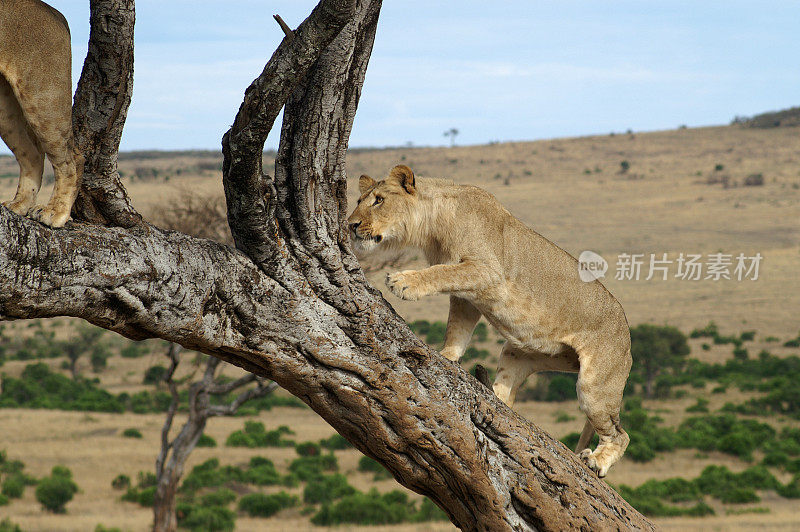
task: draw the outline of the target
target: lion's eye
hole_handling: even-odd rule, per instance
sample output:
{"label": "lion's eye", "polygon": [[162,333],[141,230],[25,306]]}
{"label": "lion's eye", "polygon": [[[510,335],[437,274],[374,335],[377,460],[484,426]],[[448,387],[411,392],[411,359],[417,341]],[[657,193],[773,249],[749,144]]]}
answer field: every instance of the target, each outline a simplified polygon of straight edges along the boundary
{"label": "lion's eye", "polygon": [[376,196],[373,205],[379,205],[383,203],[384,199],[384,198],[380,196]]}

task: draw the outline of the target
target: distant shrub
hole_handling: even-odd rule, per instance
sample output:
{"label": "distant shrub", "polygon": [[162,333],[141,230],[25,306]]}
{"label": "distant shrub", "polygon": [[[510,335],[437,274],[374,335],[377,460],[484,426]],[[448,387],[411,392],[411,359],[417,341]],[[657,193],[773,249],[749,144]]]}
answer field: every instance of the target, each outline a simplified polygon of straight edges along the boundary
{"label": "distant shrub", "polygon": [[743,341],[753,341],[755,337],[756,331],[745,331],[741,333],[740,338]]}
{"label": "distant shrub", "polygon": [[555,374],[550,378],[544,400],[551,402],[556,402],[577,399],[577,394],[576,389],[577,377],[573,375]]}
{"label": "distant shrub", "polygon": [[363,456],[359,458],[358,466],[358,470],[362,472],[369,472],[374,473],[373,480],[378,480],[387,478],[391,478],[391,474],[378,462],[367,456]]}
{"label": "distant shrub", "polygon": [[759,173],[757,174],[751,174],[746,177],[744,181],[744,186],[764,186],[764,179],[763,174]]}
{"label": "distant shrub", "polygon": [[65,505],[70,501],[78,490],[77,486],[72,480],[71,472],[66,468],[62,466],[55,466],[50,476],[41,479],[38,483],[35,494],[37,500],[45,510],[55,513],[66,513]]}
{"label": "distant shrub", "polygon": [[478,359],[483,360],[489,357],[490,354],[488,350],[484,349],[479,349],[470,346],[466,350],[461,360],[463,362],[468,362],[472,360]]}
{"label": "distant shrub", "polygon": [[184,504],[179,507],[178,514],[178,526],[196,532],[224,532],[233,531],[235,527],[235,521],[236,515],[233,511],[223,507],[215,506],[206,507],[199,505],[192,505]]}
{"label": "distant shrub", "polygon": [[709,403],[708,399],[702,398],[703,397],[698,397],[695,404],[686,408],[686,412],[705,413],[709,411],[708,406]]}
{"label": "distant shrub", "polygon": [[257,485],[278,485],[284,483],[283,477],[279,474],[271,460],[263,457],[252,457],[248,469],[244,474],[244,480]]}
{"label": "distant shrub", "polygon": [[22,497],[26,486],[25,477],[20,473],[15,473],[7,476],[3,481],[0,493],[10,499]]}
{"label": "distant shrub", "polygon": [[426,334],[426,343],[434,347],[443,344],[445,338],[446,324],[440,321],[437,321],[430,324],[428,331]]}
{"label": "distant shrub", "polygon": [[[7,518],[4,518],[0,523],[0,532],[23,532],[19,525],[14,523]],[[4,504],[0,501],[0,506]]]}
{"label": "distant shrub", "polygon": [[316,456],[301,456],[290,463],[289,470],[294,477],[301,481],[309,481],[319,477],[328,472],[334,472],[338,471],[338,462],[336,458],[333,454],[327,454]]}
{"label": "distant shrub", "polygon": [[137,429],[135,428],[128,428],[123,431],[122,436],[124,437],[131,438],[142,439],[143,437],[142,433]]}
{"label": "distant shrub", "polygon": [[321,454],[321,449],[320,445],[314,442],[304,442],[296,445],[295,449],[299,456],[316,456]]}
{"label": "distant shrub", "polygon": [[161,365],[155,365],[150,367],[145,371],[143,380],[143,384],[154,385],[162,382],[164,378],[167,373],[167,368]]}
{"label": "distant shrub", "polygon": [[483,342],[487,341],[488,335],[488,328],[484,322],[479,322],[475,328],[473,334],[479,342]]}
{"label": "distant shrub", "polygon": [[238,508],[252,517],[270,517],[283,509],[291,507],[296,505],[298,501],[297,497],[282,491],[277,493],[269,495],[258,493],[254,493],[242,496],[238,504]]}
{"label": "distant shrub", "polygon": [[226,506],[236,500],[237,496],[233,491],[227,488],[222,488],[213,492],[206,494],[201,497],[201,505],[206,506]]}
{"label": "distant shrub", "polygon": [[342,436],[336,433],[326,439],[320,440],[320,445],[324,448],[331,450],[341,450],[346,449],[353,448],[352,444]]}
{"label": "distant shrub", "polygon": [[212,448],[217,446],[217,443],[215,439],[205,434],[201,434],[196,445],[198,447],[205,447]]}
{"label": "distant shrub", "polygon": [[748,350],[745,348],[741,347],[737,347],[733,350],[733,354],[736,359],[741,360],[747,360],[748,358]]}
{"label": "distant shrub", "polygon": [[216,487],[221,486],[228,482],[235,481],[246,481],[248,473],[237,467],[233,466],[220,466],[218,458],[212,458],[194,467],[189,474],[185,477],[181,486],[181,491],[188,493],[192,493],[199,489],[206,487]]}
{"label": "distant shrub", "polygon": [[143,343],[136,342],[132,342],[123,347],[120,351],[120,355],[124,358],[139,358],[146,355],[149,351]]}
{"label": "distant shrub", "polygon": [[129,488],[131,485],[131,481],[130,477],[124,474],[120,474],[112,480],[112,487],[117,490],[121,490]]}
{"label": "distant shrub", "polygon": [[437,506],[427,499],[423,501],[419,510],[414,502],[409,502],[407,495],[397,490],[382,494],[373,489],[367,493],[357,492],[342,498],[337,502],[330,504],[324,504],[318,512],[311,519],[312,523],[322,526],[333,526],[345,523],[367,525],[384,525],[408,522],[420,522],[438,520],[447,520],[446,515]]}
{"label": "distant shrub", "polygon": [[356,492],[355,488],[349,485],[346,478],[342,475],[337,473],[332,475],[323,475],[308,482],[303,491],[303,502],[310,504],[328,503],[345,496],[350,495]]}
{"label": "distant shrub", "polygon": [[734,504],[742,504],[755,502],[759,502],[760,499],[753,489],[744,487],[738,487],[725,492],[720,495],[720,502]]}
{"label": "distant shrub", "polygon": [[296,443],[292,440],[283,438],[283,435],[295,433],[285,425],[271,431],[266,431],[263,423],[254,421],[246,421],[243,430],[236,431],[230,434],[226,441],[227,446],[247,447],[251,448],[262,447],[293,447]]}
{"label": "distant shrub", "polygon": [[80,410],[110,412],[122,412],[126,409],[124,403],[106,391],[99,388],[92,382],[84,379],[74,380],[54,372],[44,363],[27,365],[18,379],[4,375],[0,380],[0,386],[3,392],[0,396],[0,407],[13,408],[41,408],[63,410]]}
{"label": "distant shrub", "polygon": [[9,498],[1,493],[0,494],[0,506],[4,506],[9,504]]}
{"label": "distant shrub", "polygon": [[701,329],[696,329],[691,332],[689,336],[691,338],[708,337],[713,338],[719,335],[718,328],[714,322],[710,322],[707,326]]}

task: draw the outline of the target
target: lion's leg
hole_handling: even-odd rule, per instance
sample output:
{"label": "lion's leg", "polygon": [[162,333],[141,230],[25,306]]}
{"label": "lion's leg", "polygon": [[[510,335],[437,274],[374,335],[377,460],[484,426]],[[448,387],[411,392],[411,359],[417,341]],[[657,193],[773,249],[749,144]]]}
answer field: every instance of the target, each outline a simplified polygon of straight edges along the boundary
{"label": "lion's leg", "polygon": [[469,302],[462,298],[455,296],[450,296],[450,307],[444,345],[441,354],[450,360],[457,361],[463,355],[470,340],[474,329],[481,315],[479,311]]}
{"label": "lion's leg", "polygon": [[474,261],[465,261],[457,264],[441,264],[428,267],[421,270],[408,270],[387,275],[386,284],[395,295],[405,300],[415,300],[425,296],[437,293],[467,293],[481,291],[502,282],[501,268]]}
{"label": "lion's leg", "polygon": [[41,186],[44,163],[44,153],[38,140],[29,125],[10,85],[4,76],[0,75],[0,136],[14,154],[20,168],[20,175],[17,191],[13,200],[4,203],[11,211],[25,216],[34,204],[37,195]]}
{"label": "lion's leg", "polygon": [[501,352],[496,377],[493,386],[493,390],[496,396],[508,406],[512,407],[515,401],[518,390],[521,385],[530,375],[535,369],[535,363],[531,356],[536,357],[541,355],[537,353],[525,353],[512,347],[510,342],[506,342]]}
{"label": "lion's leg", "polygon": [[75,151],[73,138],[71,113],[72,99],[69,45],[67,41],[65,50],[55,50],[49,60],[50,69],[30,69],[26,72],[25,85],[35,88],[21,93],[17,91],[19,103],[31,128],[36,135],[54,168],[55,185],[50,201],[46,205],[34,207],[31,215],[46,225],[57,227],[63,226],[69,217],[77,192],[82,164],[78,164],[80,158]]}
{"label": "lion's leg", "polygon": [[615,355],[611,358],[601,351],[579,353],[581,367],[578,380],[578,397],[580,407],[599,436],[599,444],[595,450],[583,449],[579,455],[591,469],[601,477],[606,475],[610,467],[622,457],[630,440],[626,432],[621,428],[619,416],[624,386],[628,376],[631,364],[630,350],[622,356]]}

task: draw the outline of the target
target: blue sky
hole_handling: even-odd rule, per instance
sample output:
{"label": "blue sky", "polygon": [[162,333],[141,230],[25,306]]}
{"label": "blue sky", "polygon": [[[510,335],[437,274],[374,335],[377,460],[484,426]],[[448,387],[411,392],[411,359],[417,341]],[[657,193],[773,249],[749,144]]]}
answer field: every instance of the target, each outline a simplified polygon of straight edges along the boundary
{"label": "blue sky", "polygon": [[[452,2],[385,0],[350,146],[439,145],[448,143],[441,133],[452,127],[459,129],[458,144],[599,134],[630,129],[637,131],[728,123],[732,117],[800,105],[800,2],[680,1],[550,1]],[[271,15],[279,12],[291,27],[296,27],[317,3],[313,0],[272,1],[138,0],[134,92],[121,149],[219,149],[220,138],[234,118],[246,86],[258,75],[283,35]],[[86,52],[88,33],[88,0],[50,0],[67,17],[72,28],[75,84]],[[277,146],[277,123],[266,147]]]}

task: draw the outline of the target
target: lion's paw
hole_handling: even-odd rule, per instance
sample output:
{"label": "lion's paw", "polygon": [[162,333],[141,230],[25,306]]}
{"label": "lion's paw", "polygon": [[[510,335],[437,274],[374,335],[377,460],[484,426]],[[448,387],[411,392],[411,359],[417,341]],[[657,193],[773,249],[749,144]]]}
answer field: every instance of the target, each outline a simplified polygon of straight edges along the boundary
{"label": "lion's paw", "polygon": [[406,300],[416,300],[424,296],[429,295],[429,291],[425,290],[424,284],[420,278],[419,272],[414,270],[405,270],[407,271],[397,272],[391,274],[387,274],[386,285],[391,291],[395,295],[400,298]]}
{"label": "lion's paw", "polygon": [[605,477],[613,464],[617,462],[621,454],[612,449],[607,446],[600,446],[594,451],[585,448],[578,456],[585,464],[601,478]]}
{"label": "lion's paw", "polygon": [[24,199],[20,200],[15,198],[14,200],[3,202],[3,206],[4,206],[16,214],[23,216],[26,216],[30,210],[33,203],[33,199]]}
{"label": "lion's paw", "polygon": [[58,208],[50,204],[46,205],[38,205],[30,211],[29,216],[43,224],[55,228],[59,228],[64,226],[70,217],[70,212],[62,208]]}

